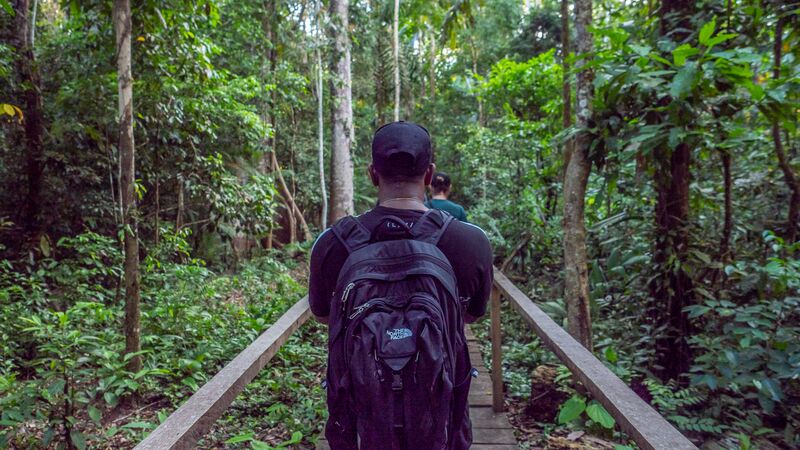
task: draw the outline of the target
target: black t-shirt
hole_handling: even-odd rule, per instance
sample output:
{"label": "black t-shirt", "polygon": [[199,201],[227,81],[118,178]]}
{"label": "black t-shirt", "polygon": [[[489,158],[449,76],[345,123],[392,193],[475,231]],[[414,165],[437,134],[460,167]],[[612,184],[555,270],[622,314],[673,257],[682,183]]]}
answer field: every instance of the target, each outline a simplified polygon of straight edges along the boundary
{"label": "black t-shirt", "polygon": [[[456,274],[459,296],[468,303],[466,310],[471,316],[479,317],[485,314],[487,301],[491,290],[493,271],[493,257],[489,242],[483,230],[476,226],[464,222],[452,221],[439,242],[438,247],[448,259]],[[328,229],[319,236],[312,249],[310,265],[309,298],[310,307],[315,316],[328,317],[330,310],[330,304],[339,273],[348,255],[345,248],[332,232]],[[393,215],[405,221],[411,226],[423,215],[422,211],[399,209],[378,206],[358,217],[359,221],[371,234],[380,223],[381,218],[387,215]]]}

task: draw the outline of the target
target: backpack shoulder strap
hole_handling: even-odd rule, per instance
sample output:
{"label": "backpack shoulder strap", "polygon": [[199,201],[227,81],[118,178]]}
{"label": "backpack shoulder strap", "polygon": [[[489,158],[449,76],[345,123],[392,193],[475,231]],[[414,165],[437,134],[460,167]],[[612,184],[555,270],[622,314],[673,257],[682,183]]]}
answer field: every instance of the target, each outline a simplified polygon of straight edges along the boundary
{"label": "backpack shoulder strap", "polygon": [[411,230],[411,234],[414,239],[436,245],[444,234],[448,227],[455,218],[448,213],[434,209],[428,209],[423,215],[414,225]]}
{"label": "backpack shoulder strap", "polygon": [[344,246],[349,254],[369,244],[371,236],[364,226],[354,216],[347,216],[336,222],[331,228],[332,231],[337,238]]}

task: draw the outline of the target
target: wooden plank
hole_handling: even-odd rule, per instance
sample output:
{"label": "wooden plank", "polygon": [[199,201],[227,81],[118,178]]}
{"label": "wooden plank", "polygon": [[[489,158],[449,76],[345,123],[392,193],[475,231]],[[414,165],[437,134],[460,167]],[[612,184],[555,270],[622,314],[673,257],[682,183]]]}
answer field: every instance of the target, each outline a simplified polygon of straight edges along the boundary
{"label": "wooden plank", "polygon": [[499,289],[493,285],[491,295],[491,360],[492,386],[493,408],[495,412],[502,412],[504,408],[503,381],[502,372],[502,339],[500,298],[501,294]]}
{"label": "wooden plank", "polygon": [[470,447],[470,450],[519,450],[519,445],[495,444],[475,444]]}
{"label": "wooden plank", "polygon": [[238,355],[173,413],[155,430],[136,446],[134,450],[143,450],[190,449],[211,427],[214,422],[220,417],[235,398],[277,352],[293,332],[299,328],[310,316],[308,300],[305,296],[277,320],[274,324]]}
{"label": "wooden plank", "polygon": [[504,413],[495,413],[492,408],[478,407],[470,408],[470,418],[473,428],[506,428],[511,429],[512,427],[507,417]]}
{"label": "wooden plank", "polygon": [[473,427],[472,431],[473,437],[473,444],[517,444],[517,442],[512,429],[497,429],[477,428]]}
{"label": "wooden plank", "polygon": [[468,401],[470,406],[493,406],[492,398],[491,394],[474,394],[470,393],[468,397]]}
{"label": "wooden plank", "polygon": [[620,426],[643,450],[673,450],[696,449],[694,445],[617,377],[592,354],[549,317],[496,268],[494,274],[494,283],[519,313],[527,320],[541,339],[571,371],[597,400],[608,410]]}
{"label": "wooden plank", "polygon": [[330,450],[330,446],[327,440],[319,439],[316,446],[316,450]]}

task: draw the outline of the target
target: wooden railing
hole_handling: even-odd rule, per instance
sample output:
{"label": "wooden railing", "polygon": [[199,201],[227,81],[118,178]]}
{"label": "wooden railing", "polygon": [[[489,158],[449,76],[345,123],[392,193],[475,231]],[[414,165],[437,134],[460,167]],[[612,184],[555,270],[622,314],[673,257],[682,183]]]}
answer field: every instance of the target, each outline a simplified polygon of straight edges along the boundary
{"label": "wooden railing", "polygon": [[491,299],[491,322],[493,405],[496,412],[501,411],[503,406],[502,364],[500,307],[501,297],[506,298],[510,303],[532,327],[537,335],[544,343],[570,370],[595,399],[601,403],[614,418],[622,430],[628,434],[640,448],[647,450],[672,450],[697,449],[694,445],[648,404],[644,401],[590,352],[579,343],[537,306],[502,273],[495,269],[494,282]]}
{"label": "wooden railing", "polygon": [[[582,346],[540,309],[499,271],[495,269],[491,301],[491,316],[493,407],[498,412],[503,409],[503,400],[500,304],[502,296],[526,319],[539,337],[559,358],[585,387],[612,415],[623,430],[644,450],[673,450],[696,449],[696,447],[608,369],[590,352]],[[153,450],[190,449],[211,427],[244,388],[270,360],[287,340],[311,316],[307,297],[303,297],[273,325],[238,355],[139,444],[134,450]]]}
{"label": "wooden railing", "polygon": [[235,398],[277,352],[293,332],[299,328],[310,316],[308,300],[305,296],[278,319],[279,320],[263,333],[194,394],[146,438],[136,446],[134,450],[147,450],[190,449],[210,429],[213,424],[225,411]]}

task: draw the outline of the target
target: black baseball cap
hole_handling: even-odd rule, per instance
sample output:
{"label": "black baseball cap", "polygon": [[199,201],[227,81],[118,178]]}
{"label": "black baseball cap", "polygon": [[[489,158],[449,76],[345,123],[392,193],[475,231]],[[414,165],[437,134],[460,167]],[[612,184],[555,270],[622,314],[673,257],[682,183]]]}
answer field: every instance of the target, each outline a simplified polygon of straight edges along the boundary
{"label": "black baseball cap", "polygon": [[426,128],[411,122],[399,121],[386,124],[375,132],[372,143],[372,164],[381,175],[388,176],[418,176],[423,174],[432,161],[432,150],[430,136]]}

